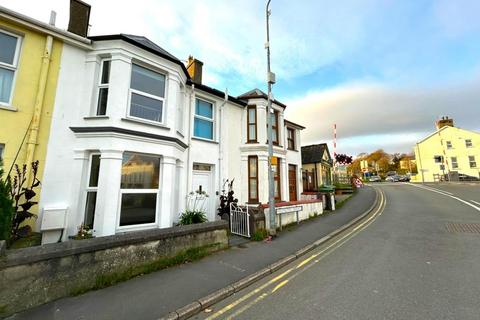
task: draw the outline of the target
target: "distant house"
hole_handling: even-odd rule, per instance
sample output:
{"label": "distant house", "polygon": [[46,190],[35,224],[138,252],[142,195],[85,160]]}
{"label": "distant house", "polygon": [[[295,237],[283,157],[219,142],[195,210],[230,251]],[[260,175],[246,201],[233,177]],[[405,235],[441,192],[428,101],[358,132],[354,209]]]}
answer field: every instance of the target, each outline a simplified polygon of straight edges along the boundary
{"label": "distant house", "polygon": [[333,161],[326,143],[318,144],[306,146],[302,146],[301,150],[302,156],[302,178],[304,191],[317,191],[321,185],[328,185],[332,184],[332,179]]}
{"label": "distant house", "polygon": [[456,180],[465,178],[478,179],[480,175],[480,133],[455,127],[452,119],[445,117],[435,123],[437,130],[422,140],[415,145],[415,157],[418,173],[416,177],[416,181],[427,182],[431,182],[440,179],[447,179]]}

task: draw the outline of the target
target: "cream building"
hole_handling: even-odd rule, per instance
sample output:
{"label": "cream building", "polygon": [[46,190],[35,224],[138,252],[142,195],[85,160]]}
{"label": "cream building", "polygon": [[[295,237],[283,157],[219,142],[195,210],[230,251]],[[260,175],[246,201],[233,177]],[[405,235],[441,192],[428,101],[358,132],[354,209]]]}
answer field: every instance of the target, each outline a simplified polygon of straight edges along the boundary
{"label": "cream building", "polygon": [[453,120],[446,117],[444,117],[436,123],[437,130],[416,144],[414,148],[418,172],[416,181],[423,182],[431,182],[443,179],[449,179],[452,181],[480,178],[480,133],[469,130],[454,127]]}

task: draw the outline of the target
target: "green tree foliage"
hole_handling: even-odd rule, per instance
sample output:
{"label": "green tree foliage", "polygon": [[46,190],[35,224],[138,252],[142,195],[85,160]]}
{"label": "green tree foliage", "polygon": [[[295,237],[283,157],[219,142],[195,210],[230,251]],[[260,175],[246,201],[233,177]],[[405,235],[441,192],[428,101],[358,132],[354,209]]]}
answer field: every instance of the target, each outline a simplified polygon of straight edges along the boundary
{"label": "green tree foliage", "polygon": [[3,178],[4,171],[0,162],[0,240],[6,240],[8,244],[10,238],[12,223],[12,218],[14,213],[13,202],[10,196],[11,187],[8,180]]}

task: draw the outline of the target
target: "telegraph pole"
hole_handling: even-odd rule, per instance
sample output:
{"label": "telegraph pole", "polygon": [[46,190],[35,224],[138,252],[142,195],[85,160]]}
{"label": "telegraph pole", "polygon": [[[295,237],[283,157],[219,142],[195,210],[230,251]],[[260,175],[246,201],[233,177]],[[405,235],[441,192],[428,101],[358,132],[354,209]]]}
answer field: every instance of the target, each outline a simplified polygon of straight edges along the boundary
{"label": "telegraph pole", "polygon": [[275,75],[271,72],[270,65],[270,53],[269,30],[269,17],[271,13],[269,7],[271,0],[268,0],[266,6],[266,34],[267,40],[265,44],[265,47],[267,51],[267,76],[268,92],[267,103],[268,137],[268,170],[269,192],[269,219],[270,225],[269,232],[273,237],[276,233],[276,214],[275,210],[274,197],[274,180],[272,168],[273,148],[273,138],[272,117],[273,111],[271,106],[272,100],[272,86],[275,82]]}

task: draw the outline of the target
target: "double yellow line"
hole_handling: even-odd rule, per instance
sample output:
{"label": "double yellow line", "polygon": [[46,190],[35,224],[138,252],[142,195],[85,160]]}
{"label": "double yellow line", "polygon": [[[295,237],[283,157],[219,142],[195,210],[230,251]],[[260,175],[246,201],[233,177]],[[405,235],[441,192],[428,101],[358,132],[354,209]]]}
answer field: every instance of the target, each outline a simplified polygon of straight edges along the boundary
{"label": "double yellow line", "polygon": [[[374,213],[365,220],[360,223],[342,237],[326,247],[315,253],[310,254],[309,256],[301,261],[295,266],[290,267],[279,275],[270,280],[264,284],[244,295],[207,318],[209,320],[215,319],[227,313],[243,302],[257,294],[261,293],[258,297],[238,309],[233,313],[224,319],[232,319],[242,313],[268,296],[274,293],[293,279],[302,273],[307,270],[340,247],[364,229],[368,227],[376,218],[382,214],[386,204],[386,199],[382,190],[375,188],[379,194],[380,200],[379,205]],[[276,283],[279,282],[273,289],[260,293],[266,288]],[[292,274],[284,280],[283,279],[290,274]],[[314,261],[309,264],[312,260]]]}

